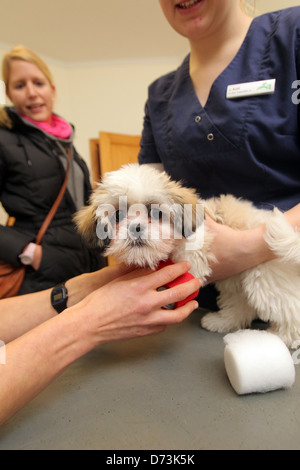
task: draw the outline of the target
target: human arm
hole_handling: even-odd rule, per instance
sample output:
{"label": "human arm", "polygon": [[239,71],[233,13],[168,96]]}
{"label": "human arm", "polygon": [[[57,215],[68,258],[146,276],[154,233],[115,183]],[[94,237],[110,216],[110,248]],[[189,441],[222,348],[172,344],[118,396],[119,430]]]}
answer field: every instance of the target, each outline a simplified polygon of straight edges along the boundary
{"label": "human arm", "polygon": [[[93,292],[78,303],[68,308],[61,315],[50,313],[45,297],[39,307],[40,313],[45,308],[47,320],[6,345],[6,364],[0,365],[1,382],[0,393],[0,424],[5,421],[52,382],[63,370],[80,357],[99,345],[115,341],[124,340],[160,332],[168,325],[182,321],[192,312],[197,305],[195,301],[189,302],[183,306],[174,310],[164,310],[162,306],[185,298],[199,288],[200,281],[195,279],[158,293],[157,288],[176,278],[188,270],[190,266],[186,261],[154,272],[147,270],[134,270],[115,279]],[[30,294],[29,304],[33,306],[33,296],[39,294]],[[27,297],[23,296],[23,306]]]}
{"label": "human arm", "polygon": [[[52,306],[50,302],[50,294],[52,289],[48,289],[42,291],[15,297],[0,300],[0,339],[6,343],[11,341],[37,326],[41,323],[57,315],[56,311]],[[83,299],[92,292],[128,272],[129,268],[123,264],[107,267],[91,273],[85,273],[68,280],[65,284],[68,291],[68,298],[67,307],[71,307]]]}
{"label": "human arm", "polygon": [[[207,217],[205,222],[207,229],[215,234],[212,250],[218,262],[211,264],[212,272],[207,282],[211,282],[224,279],[257,265],[275,258],[275,254],[270,250],[264,239],[265,225],[260,225],[252,229],[240,231],[235,230],[225,225],[214,222],[211,218]],[[285,216],[288,222],[295,228],[300,228],[300,203],[286,212]]]}

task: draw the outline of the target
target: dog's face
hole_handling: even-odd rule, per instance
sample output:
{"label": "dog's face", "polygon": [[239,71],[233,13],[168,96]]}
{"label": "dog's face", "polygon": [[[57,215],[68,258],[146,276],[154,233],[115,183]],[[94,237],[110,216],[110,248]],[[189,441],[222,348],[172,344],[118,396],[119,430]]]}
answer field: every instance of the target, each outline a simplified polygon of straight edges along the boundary
{"label": "dog's face", "polygon": [[184,237],[192,233],[203,220],[203,214],[199,218],[196,208],[198,198],[194,191],[183,187],[178,183],[171,181],[166,172],[160,172],[146,165],[129,164],[116,171],[107,173],[91,197],[90,204],[76,214],[75,221],[80,232],[88,243],[98,246],[107,255],[113,256],[116,260],[142,267],[149,267],[154,268],[162,260],[167,259],[177,243]]}

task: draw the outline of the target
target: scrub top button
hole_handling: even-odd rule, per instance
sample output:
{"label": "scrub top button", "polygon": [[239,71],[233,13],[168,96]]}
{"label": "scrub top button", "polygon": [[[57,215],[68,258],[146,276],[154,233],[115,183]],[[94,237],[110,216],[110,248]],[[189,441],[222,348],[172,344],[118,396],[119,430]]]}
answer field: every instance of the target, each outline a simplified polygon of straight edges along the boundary
{"label": "scrub top button", "polygon": [[197,115],[195,118],[195,122],[198,123],[201,121],[201,116]]}
{"label": "scrub top button", "polygon": [[214,134],[213,133],[209,133],[207,136],[207,139],[210,141],[214,140]]}

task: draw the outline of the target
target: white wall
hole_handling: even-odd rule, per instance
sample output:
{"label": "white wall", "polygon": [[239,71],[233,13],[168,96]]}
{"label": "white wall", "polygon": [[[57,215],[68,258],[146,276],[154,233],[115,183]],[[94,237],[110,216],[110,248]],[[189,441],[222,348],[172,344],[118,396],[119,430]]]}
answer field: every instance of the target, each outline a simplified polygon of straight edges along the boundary
{"label": "white wall", "polygon": [[270,11],[274,11],[294,6],[298,6],[300,5],[300,1],[298,0],[253,0],[255,1],[257,10],[261,13],[262,13]]}
{"label": "white wall", "polygon": [[70,111],[70,119],[75,121],[77,131],[76,146],[83,156],[88,156],[88,142],[90,138],[97,137],[100,130],[105,131],[140,135],[142,128],[145,102],[147,98],[147,87],[157,77],[177,67],[180,62],[166,62],[122,63],[109,63],[105,64],[73,66],[67,70],[71,98]]}

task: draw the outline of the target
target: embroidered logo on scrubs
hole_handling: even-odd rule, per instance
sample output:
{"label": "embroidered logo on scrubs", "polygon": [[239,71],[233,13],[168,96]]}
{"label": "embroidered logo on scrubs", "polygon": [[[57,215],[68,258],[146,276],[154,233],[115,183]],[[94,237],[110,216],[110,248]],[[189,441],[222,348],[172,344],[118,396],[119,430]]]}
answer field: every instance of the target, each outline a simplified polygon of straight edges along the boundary
{"label": "embroidered logo on scrubs", "polygon": [[242,83],[238,84],[228,85],[226,95],[226,99],[232,99],[253,96],[268,94],[274,94],[275,90],[276,79],[270,79],[268,80],[264,80],[253,82]]}

